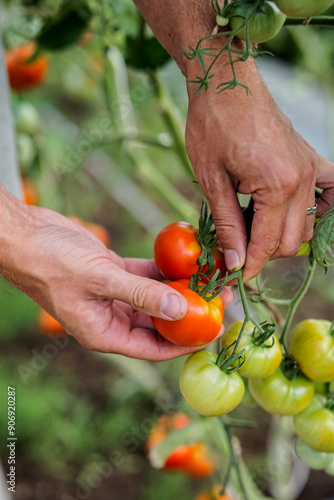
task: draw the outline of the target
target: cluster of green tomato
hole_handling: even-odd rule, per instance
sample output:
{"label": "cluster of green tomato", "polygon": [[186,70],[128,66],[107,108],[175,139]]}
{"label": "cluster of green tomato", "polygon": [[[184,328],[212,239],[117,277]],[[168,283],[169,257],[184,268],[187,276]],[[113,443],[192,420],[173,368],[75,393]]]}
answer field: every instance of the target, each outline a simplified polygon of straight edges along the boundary
{"label": "cluster of green tomato", "polygon": [[233,0],[222,12],[217,15],[217,24],[221,26],[225,26],[229,23],[232,30],[238,30],[236,36],[242,40],[246,40],[248,34],[248,40],[253,43],[262,43],[271,39],[280,31],[284,24],[287,16],[297,18],[308,18],[314,16],[323,12],[333,4],[333,0],[281,0],[257,2],[254,0],[247,0],[243,1],[237,0]]}
{"label": "cluster of green tomato", "polygon": [[[298,323],[289,335],[287,348],[290,354],[282,354],[282,347],[272,328],[266,329],[249,322],[244,326],[242,321],[235,322],[227,329],[221,339],[221,355],[205,350],[196,351],[184,363],[180,377],[180,390],[190,406],[204,416],[217,416],[225,414],[236,408],[246,396],[251,396],[260,407],[272,414],[293,416],[294,429],[299,437],[298,450],[323,457],[321,463],[334,468],[334,324],[327,320],[309,319]],[[220,295],[212,299],[210,292],[205,292],[205,281],[199,291],[192,289],[192,277],[199,267],[197,263],[202,250],[199,240],[199,231],[186,222],[176,222],[163,229],[157,236],[154,247],[155,261],[160,272],[169,280],[168,285],[184,295],[188,303],[188,312],[182,320],[175,321],[153,318],[154,325],[160,334],[175,344],[192,347],[206,345],[216,338],[221,329],[224,309]],[[220,248],[213,246],[214,268],[226,273],[225,263]],[[232,358],[238,341],[237,354],[242,354],[243,363],[236,357]],[[202,275],[205,280],[205,267]]]}
{"label": "cluster of green tomato", "polygon": [[[186,361],[182,369],[180,379],[180,389],[188,404],[202,415],[209,416],[218,416],[233,410],[244,399],[245,383],[250,394],[246,394],[248,401],[250,396],[255,402],[269,413],[277,415],[291,415],[296,433],[299,437],[297,451],[301,458],[312,467],[317,457],[322,468],[329,466],[334,470],[334,328],[330,321],[309,319],[301,322],[292,330],[289,339],[289,348],[292,358],[289,363],[285,363],[286,358],[282,356],[282,349],[276,336],[272,334],[270,339],[261,344],[254,325],[248,322],[238,348],[244,351],[245,363],[235,372],[224,371],[217,363],[218,355],[211,352],[201,351],[192,354]],[[232,324],[223,335],[220,348],[227,348],[227,354],[237,339],[242,325],[242,320]],[[287,368],[290,362],[295,363],[292,372]]]}

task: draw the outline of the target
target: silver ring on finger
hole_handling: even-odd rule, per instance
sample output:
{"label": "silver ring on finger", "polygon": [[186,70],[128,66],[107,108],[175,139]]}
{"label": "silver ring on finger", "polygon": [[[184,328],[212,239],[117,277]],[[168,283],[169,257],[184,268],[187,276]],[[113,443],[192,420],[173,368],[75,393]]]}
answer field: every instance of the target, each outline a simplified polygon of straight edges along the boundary
{"label": "silver ring on finger", "polygon": [[315,207],[309,207],[307,210],[307,215],[312,215],[316,214],[318,206],[316,202],[314,206]]}

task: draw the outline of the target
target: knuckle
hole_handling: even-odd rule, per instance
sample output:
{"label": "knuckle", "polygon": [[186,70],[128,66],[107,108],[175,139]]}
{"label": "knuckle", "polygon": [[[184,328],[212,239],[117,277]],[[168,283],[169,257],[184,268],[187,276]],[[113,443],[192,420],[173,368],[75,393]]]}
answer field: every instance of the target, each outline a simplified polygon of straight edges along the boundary
{"label": "knuckle", "polygon": [[301,242],[296,243],[298,244],[283,245],[285,244],[280,245],[279,249],[279,253],[281,257],[291,257],[295,256],[298,252],[300,248],[301,244]]}
{"label": "knuckle", "polygon": [[289,170],[288,174],[287,175],[283,175],[280,179],[280,191],[288,197],[292,196],[296,191],[300,182],[300,180],[299,176],[297,172],[293,170]]}
{"label": "knuckle", "polygon": [[303,177],[304,180],[306,184],[310,184],[315,181],[316,175],[316,164],[315,160],[310,160],[312,161],[308,162],[304,165],[302,173]]}
{"label": "knuckle", "polygon": [[148,304],[151,290],[151,287],[145,282],[142,281],[137,283],[133,289],[132,296],[132,305],[135,309],[140,310],[144,310],[146,305]]}

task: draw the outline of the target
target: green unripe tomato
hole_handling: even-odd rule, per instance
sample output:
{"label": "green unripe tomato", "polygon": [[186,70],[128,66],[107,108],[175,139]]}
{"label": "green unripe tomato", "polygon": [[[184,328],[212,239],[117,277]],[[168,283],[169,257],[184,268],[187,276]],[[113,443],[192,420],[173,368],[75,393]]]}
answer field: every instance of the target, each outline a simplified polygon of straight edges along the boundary
{"label": "green unripe tomato", "polygon": [[38,112],[35,106],[28,102],[24,101],[24,102],[19,103],[15,109],[15,121],[16,131],[24,133],[30,135],[35,135],[40,129],[40,120]]}
{"label": "green unripe tomato", "polygon": [[[244,350],[245,361],[239,369],[238,373],[243,376],[249,378],[265,378],[275,371],[280,364],[282,359],[282,353],[279,341],[274,333],[270,339],[266,341],[264,345],[271,345],[273,339],[274,343],[272,347],[266,347],[256,344],[256,339],[257,331],[254,335],[254,325],[248,321],[239,345],[239,352]],[[237,321],[230,325],[226,330],[221,340],[221,347],[227,347],[233,344],[237,339],[243,323],[242,321]],[[234,346],[232,346],[226,353],[231,354]]]}
{"label": "green unripe tomato", "polygon": [[32,165],[36,155],[36,149],[33,141],[30,135],[22,132],[17,134],[17,149],[18,159],[19,165],[23,173],[27,173]]}
{"label": "green unripe tomato", "polygon": [[334,460],[334,454],[324,452],[320,452],[311,447],[307,444],[300,438],[298,437],[295,444],[295,448],[297,456],[309,467],[313,469],[318,470],[324,469],[329,466],[332,460]]}
{"label": "green unripe tomato", "polygon": [[219,26],[223,27],[227,26],[228,22],[229,24],[229,19],[220,15],[217,15],[216,18],[216,22]]}
{"label": "green unripe tomato", "polygon": [[293,422],[296,433],[306,444],[318,451],[329,453],[334,453],[334,411],[326,407],[326,397],[316,394],[309,405],[301,412],[293,417]]}
{"label": "green unripe tomato", "polygon": [[314,394],[314,387],[313,383],[301,375],[296,377],[292,381],[285,377],[280,367],[275,372],[268,377],[263,379],[249,379],[249,388],[252,395],[259,405],[269,413],[280,415],[294,415],[302,411],[311,401]]}
{"label": "green unripe tomato", "polygon": [[309,255],[311,251],[312,247],[310,240],[309,242],[306,242],[302,243],[298,252],[296,255],[297,256],[302,256]]}
{"label": "green unripe tomato", "polygon": [[288,342],[290,351],[292,356],[299,364],[304,374],[312,380],[320,382],[330,382],[334,380],[334,331],[331,321],[315,319],[308,319],[297,324],[291,332]]}
{"label": "green unripe tomato", "polygon": [[[274,2],[265,0],[261,6],[248,23],[248,34],[250,42],[255,43],[262,43],[267,41],[274,37],[281,29],[286,19],[286,15],[282,13]],[[236,6],[232,8],[229,14],[231,29],[234,30],[238,29],[244,22],[247,17],[251,14],[254,9],[254,2],[249,1]],[[246,40],[246,27],[244,27],[235,35],[242,40]]]}
{"label": "green unripe tomato", "polygon": [[228,413],[238,406],[242,399],[244,394],[244,384],[240,376],[235,372],[230,374],[221,370],[216,363],[217,358],[217,354],[202,350],[191,355],[185,362],[182,368],[180,376],[180,389],[183,396],[189,405],[199,413],[205,416],[218,416]]}
{"label": "green unripe tomato", "polygon": [[321,13],[327,9],[333,4],[333,0],[274,0],[279,9],[285,14],[290,17],[311,17]]}

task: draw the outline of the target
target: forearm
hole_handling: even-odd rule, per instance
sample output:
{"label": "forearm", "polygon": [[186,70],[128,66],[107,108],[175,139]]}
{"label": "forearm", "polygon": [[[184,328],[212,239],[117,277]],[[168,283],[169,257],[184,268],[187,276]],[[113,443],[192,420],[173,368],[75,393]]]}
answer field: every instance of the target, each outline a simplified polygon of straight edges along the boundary
{"label": "forearm", "polygon": [[0,275],[18,287],[22,285],[21,269],[25,267],[29,270],[29,263],[25,262],[25,257],[29,243],[29,239],[33,226],[32,219],[22,202],[13,196],[0,184]]}
{"label": "forearm", "polygon": [[188,48],[190,46],[195,47],[199,38],[210,34],[215,26],[215,14],[211,4],[211,0],[134,0],[134,2],[159,41],[171,55],[181,69],[184,75],[188,73],[189,62],[185,56],[182,47]]}

